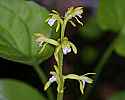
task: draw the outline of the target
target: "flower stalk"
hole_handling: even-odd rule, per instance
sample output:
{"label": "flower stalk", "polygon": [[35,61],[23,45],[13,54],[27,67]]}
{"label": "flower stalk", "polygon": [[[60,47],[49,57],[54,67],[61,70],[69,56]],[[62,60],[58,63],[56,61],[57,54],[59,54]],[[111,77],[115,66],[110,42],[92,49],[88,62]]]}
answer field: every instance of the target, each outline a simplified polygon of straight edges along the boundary
{"label": "flower stalk", "polygon": [[70,41],[69,41],[67,37],[65,37],[65,32],[67,23],[70,22],[75,28],[76,24],[72,21],[72,18],[76,19],[76,20],[79,24],[83,25],[83,23],[78,19],[81,18],[82,18],[83,8],[84,7],[70,7],[67,12],[66,12],[64,17],[59,16],[61,15],[57,12],[58,11],[52,10],[52,13],[50,13],[50,17],[46,20],[50,26],[54,26],[52,25],[56,24],[56,32],[58,32],[60,28],[61,29],[60,38],[57,40],[50,39],[46,37],[41,34],[37,34],[36,37],[37,35],[36,41],[38,45],[39,43],[39,47],[42,47],[42,44],[45,42],[55,46],[55,50],[54,55],[56,62],[57,65],[54,65],[54,67],[55,71],[51,71],[50,73],[52,76],[49,80],[45,85],[44,90],[47,90],[52,83],[55,82],[56,82],[58,86],[57,87],[57,92],[58,92],[57,96],[57,100],[63,100],[64,87],[64,83],[66,79],[74,79],[78,81],[79,81],[80,85],[80,90],[83,95],[84,93],[84,88],[86,83],[93,83],[93,80],[86,75],[94,74],[96,73],[88,73],[80,76],[75,74],[73,74],[63,75],[63,59],[64,59],[63,55],[66,55],[72,51],[76,54],[77,54],[77,49],[75,45]]}

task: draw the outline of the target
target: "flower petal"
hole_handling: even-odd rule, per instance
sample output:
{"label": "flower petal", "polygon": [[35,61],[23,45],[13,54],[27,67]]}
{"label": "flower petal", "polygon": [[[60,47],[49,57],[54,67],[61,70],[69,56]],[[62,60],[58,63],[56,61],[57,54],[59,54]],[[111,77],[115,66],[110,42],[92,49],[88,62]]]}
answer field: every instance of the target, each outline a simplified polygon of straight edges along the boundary
{"label": "flower petal", "polygon": [[84,91],[86,81],[84,80],[82,80],[82,85],[84,87],[82,87]]}
{"label": "flower petal", "polygon": [[71,42],[70,41],[70,45],[72,48],[74,53],[77,54],[77,49],[75,45]]}
{"label": "flower petal", "polygon": [[80,90],[82,94],[84,94],[82,81],[79,81],[80,85]]}

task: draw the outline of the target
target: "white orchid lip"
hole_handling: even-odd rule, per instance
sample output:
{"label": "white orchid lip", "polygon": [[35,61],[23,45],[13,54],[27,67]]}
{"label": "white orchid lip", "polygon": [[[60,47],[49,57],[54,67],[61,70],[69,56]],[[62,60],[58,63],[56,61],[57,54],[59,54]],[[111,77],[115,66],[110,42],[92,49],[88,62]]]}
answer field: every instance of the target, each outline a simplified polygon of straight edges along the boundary
{"label": "white orchid lip", "polygon": [[48,20],[48,24],[51,26],[53,26],[56,20],[57,19],[55,19],[52,18]]}
{"label": "white orchid lip", "polygon": [[56,77],[55,76],[51,76],[53,77],[49,78],[50,83],[52,83],[56,81]]}
{"label": "white orchid lip", "polygon": [[86,82],[85,80],[82,80],[83,85],[83,89],[84,89]]}
{"label": "white orchid lip", "polygon": [[83,86],[83,90],[84,88],[86,83],[91,83],[87,81],[89,80],[82,80]]}
{"label": "white orchid lip", "polygon": [[81,14],[77,14],[78,17],[81,18],[82,18],[82,15]]}
{"label": "white orchid lip", "polygon": [[63,54],[65,55],[71,52],[71,48],[66,47],[64,48],[63,49]]}

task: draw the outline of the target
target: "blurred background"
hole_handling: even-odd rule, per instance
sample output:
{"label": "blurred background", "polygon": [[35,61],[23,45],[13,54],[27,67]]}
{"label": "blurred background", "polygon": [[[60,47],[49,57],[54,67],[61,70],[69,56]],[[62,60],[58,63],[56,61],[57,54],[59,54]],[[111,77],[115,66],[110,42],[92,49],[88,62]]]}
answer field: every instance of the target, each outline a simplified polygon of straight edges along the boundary
{"label": "blurred background", "polygon": [[[65,92],[64,96],[64,100],[109,100],[110,97],[114,94],[121,91],[125,90],[125,77],[124,79],[125,71],[125,59],[124,57],[119,55],[115,52],[113,51],[110,56],[105,63],[103,67],[99,68],[96,67],[106,51],[109,46],[112,42],[117,36],[118,32],[114,32],[110,30],[103,31],[97,23],[96,20],[96,15],[98,10],[99,4],[99,0],[35,0],[33,1],[37,3],[42,6],[43,6],[49,10],[50,12],[53,8],[54,9],[58,11],[63,15],[67,8],[71,6],[82,6],[84,7],[84,11],[82,20],[81,21],[85,24],[82,28],[79,24],[78,27],[74,27],[71,25],[69,23],[66,29],[66,35],[78,48],[78,55],[74,55],[73,53],[66,55],[64,61],[64,73],[66,74],[71,73],[75,73],[81,75],[85,73],[92,72],[100,72],[98,77],[95,81],[94,84],[88,85],[85,89],[85,95],[87,96],[82,96],[79,90],[79,84],[77,81],[71,80],[67,80],[64,88]],[[32,67],[18,63],[13,62],[0,58],[0,66],[4,66],[0,68],[0,78],[13,78],[19,80],[21,80],[33,86],[39,90],[40,91],[44,91],[39,87],[41,87],[41,83],[36,73],[32,68]],[[55,62],[53,56],[46,61],[45,61],[40,65],[43,66],[45,72],[47,76],[49,75],[49,71],[52,70],[52,66]],[[53,84],[52,87],[56,97],[56,84]],[[118,100],[124,100],[122,99],[115,99]]]}

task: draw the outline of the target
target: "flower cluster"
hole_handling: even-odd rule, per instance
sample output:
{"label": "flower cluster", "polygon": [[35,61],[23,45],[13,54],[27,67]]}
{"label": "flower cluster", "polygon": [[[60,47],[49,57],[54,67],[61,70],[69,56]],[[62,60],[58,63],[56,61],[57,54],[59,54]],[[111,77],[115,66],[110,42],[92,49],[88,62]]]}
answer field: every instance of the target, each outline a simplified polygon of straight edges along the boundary
{"label": "flower cluster", "polygon": [[82,25],[84,24],[76,17],[82,18],[82,15],[81,15],[83,12],[83,7],[79,7],[73,8],[75,7],[70,7],[66,13],[65,14],[65,19],[69,21],[73,26],[76,26],[75,23],[70,19],[75,18],[78,23]]}
{"label": "flower cluster", "polygon": [[[88,74],[81,75],[81,76],[73,74],[69,74],[65,76],[63,76],[63,80],[70,79],[74,79],[79,81],[80,85],[80,90],[83,95],[84,93],[85,84],[88,83],[90,84],[93,83],[93,79],[92,79],[86,76],[88,75],[92,74],[91,75],[96,73],[86,73]],[[58,73],[60,72],[58,71],[57,66],[54,65],[54,67],[56,71],[57,72],[51,72],[49,73],[53,76],[50,78],[49,77],[49,81],[45,84],[44,90],[47,90],[50,85],[54,82],[57,82],[58,84],[59,80]],[[57,89],[57,91],[58,91],[58,90]]]}
{"label": "flower cluster", "polygon": [[55,24],[56,21],[57,23],[56,33],[60,28],[60,27],[63,23],[63,21],[58,12],[54,10],[52,10],[52,13],[48,14],[51,16],[45,21],[48,22],[49,25],[52,26]]}
{"label": "flower cluster", "polygon": [[[66,55],[71,52],[72,49],[74,53],[77,54],[77,49],[75,45],[71,42],[69,41],[67,37],[64,37],[62,43],[56,47],[54,54],[56,61],[59,62],[59,56],[58,58],[59,55],[58,54],[61,49],[63,53],[65,55]],[[58,41],[60,44],[60,39]]]}
{"label": "flower cluster", "polygon": [[[57,77],[55,72],[50,72],[51,76],[52,75],[49,79],[49,81],[45,84],[44,89],[46,91],[52,83],[57,81],[57,78],[55,77]],[[54,73],[54,74],[53,75],[53,73]]]}
{"label": "flower cluster", "polygon": [[52,14],[51,12],[50,17],[45,21],[48,22],[49,25],[52,26],[54,25],[57,20],[57,24],[56,33],[59,29],[61,24],[63,24],[63,21],[68,21],[75,27],[76,26],[75,23],[70,19],[75,18],[79,24],[83,25],[83,23],[76,17],[82,18],[82,15],[81,15],[83,12],[83,7],[79,7],[75,8],[74,7],[70,7],[66,13],[65,12],[64,20],[63,20],[57,11],[53,10],[52,9]]}
{"label": "flower cluster", "polygon": [[71,47],[73,51],[76,55],[77,53],[77,48],[76,47],[72,42],[68,41],[68,38],[66,37],[64,37],[63,41],[61,47],[62,45],[63,54],[65,55],[71,52]]}
{"label": "flower cluster", "polygon": [[[75,45],[70,41],[69,41],[67,37],[64,36],[65,29],[67,22],[70,22],[73,26],[77,26],[76,25],[72,20],[72,18],[75,18],[78,23],[82,25],[84,24],[77,18],[82,18],[82,15],[81,15],[83,12],[83,7],[75,7],[77,8],[72,7],[70,8],[69,8],[67,12],[66,12],[64,17],[61,17],[59,13],[57,11],[53,10],[52,9],[52,13],[48,14],[51,16],[45,21],[48,22],[49,26],[51,26],[52,27],[55,23],[56,27],[56,33],[61,27],[61,38],[60,38],[57,40],[51,39],[45,36],[41,33],[38,33],[34,36],[36,36],[36,42],[40,48],[42,46],[44,42],[51,44],[55,46],[55,49],[54,56],[57,63],[57,65],[54,65],[54,67],[55,71],[51,71],[50,74],[52,75],[49,79],[47,83],[45,85],[44,90],[47,90],[52,83],[55,82],[58,84],[57,90],[58,92],[63,91],[63,85],[62,86],[60,85],[65,83],[62,83],[67,79],[74,79],[78,81],[79,81],[80,85],[80,90],[83,95],[84,93],[84,88],[86,83],[91,83],[94,81],[90,78],[86,76],[90,74],[96,74],[94,73],[88,73],[80,76],[78,75],[73,74],[63,75],[62,72],[62,68],[60,71],[60,67],[62,67],[62,64],[60,64],[60,60],[64,61],[63,60],[63,58],[60,58],[60,54],[62,55],[66,55],[72,51],[76,54],[77,54],[77,49]],[[61,87],[61,89],[59,88]]]}

